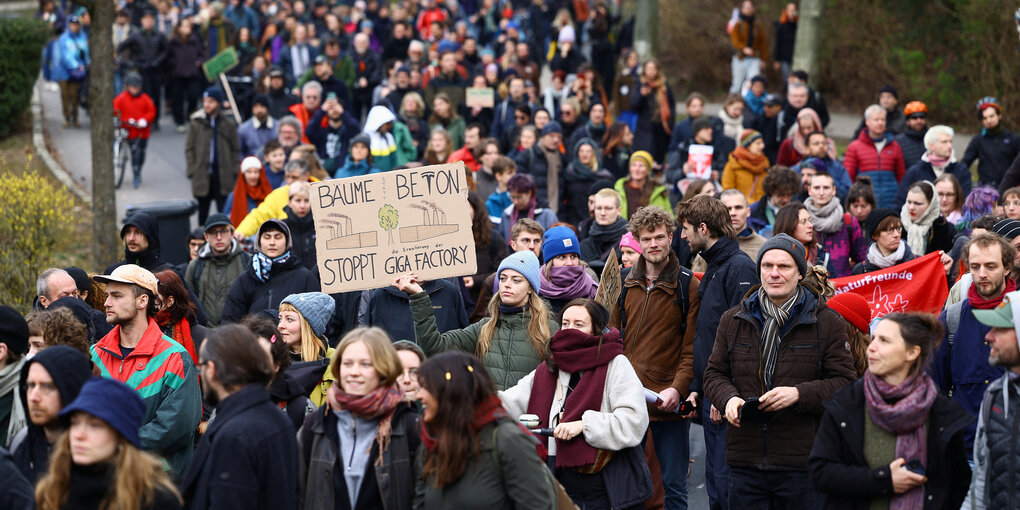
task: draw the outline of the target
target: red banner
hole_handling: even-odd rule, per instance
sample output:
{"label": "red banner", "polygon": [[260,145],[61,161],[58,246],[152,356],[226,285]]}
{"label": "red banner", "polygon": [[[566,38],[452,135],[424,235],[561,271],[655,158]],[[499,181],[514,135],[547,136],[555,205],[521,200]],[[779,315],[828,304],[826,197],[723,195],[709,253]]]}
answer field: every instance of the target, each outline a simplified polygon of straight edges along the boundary
{"label": "red banner", "polygon": [[835,287],[835,293],[854,292],[865,298],[871,307],[871,316],[872,320],[890,313],[917,311],[938,314],[944,305],[949,293],[944,268],[940,261],[940,254],[935,252],[905,263],[899,264],[879,271],[829,280]]}

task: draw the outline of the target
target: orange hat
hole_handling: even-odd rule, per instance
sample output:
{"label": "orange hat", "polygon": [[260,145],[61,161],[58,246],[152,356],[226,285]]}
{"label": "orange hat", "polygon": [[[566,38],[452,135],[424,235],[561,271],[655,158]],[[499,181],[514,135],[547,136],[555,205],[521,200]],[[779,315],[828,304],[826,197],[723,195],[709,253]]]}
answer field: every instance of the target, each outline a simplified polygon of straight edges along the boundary
{"label": "orange hat", "polygon": [[914,114],[927,114],[928,112],[927,106],[921,101],[912,101],[907,104],[904,109],[904,115],[908,117]]}

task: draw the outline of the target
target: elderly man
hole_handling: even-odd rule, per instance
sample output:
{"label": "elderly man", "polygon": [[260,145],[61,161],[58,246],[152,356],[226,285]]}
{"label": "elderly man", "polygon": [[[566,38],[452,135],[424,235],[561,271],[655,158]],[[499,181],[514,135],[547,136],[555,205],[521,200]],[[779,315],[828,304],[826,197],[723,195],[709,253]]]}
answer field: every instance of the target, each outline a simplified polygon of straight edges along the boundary
{"label": "elderly man", "polygon": [[882,208],[893,207],[895,203],[898,184],[903,178],[906,171],[900,146],[893,138],[892,133],[886,131],[886,109],[876,103],[865,110],[865,119],[866,129],[861,130],[860,134],[847,148],[843,163],[852,182],[859,173],[868,175],[873,185],[878,206]]}
{"label": "elderly man", "polygon": [[902,179],[896,196],[895,205],[898,210],[904,204],[909,187],[914,183],[925,180],[933,182],[938,178],[947,173],[955,176],[959,182],[964,198],[968,195],[972,188],[972,177],[968,167],[961,163],[956,161],[952,143],[954,135],[954,131],[951,127],[943,125],[937,125],[928,129],[924,137],[924,145],[926,150],[921,157],[921,161],[910,168]]}
{"label": "elderly man", "polygon": [[311,118],[321,108],[323,97],[323,86],[317,81],[309,81],[302,86],[301,95],[301,103],[292,105],[288,110],[291,114],[293,114],[300,124],[301,142],[306,144],[311,143],[304,134],[305,129]]}
{"label": "elderly man", "polygon": [[43,271],[39,276],[37,280],[36,286],[39,308],[44,309],[48,308],[53,302],[63,297],[77,295],[77,286],[74,280],[66,270],[57,268],[50,268]]}
{"label": "elderly man", "polygon": [[301,142],[303,130],[301,122],[297,118],[292,115],[287,115],[279,120],[278,136],[277,140],[284,150],[285,156],[289,159],[291,151]]}
{"label": "elderly man", "polygon": [[813,445],[815,424],[823,413],[822,402],[855,378],[845,321],[826,306],[822,297],[801,282],[807,270],[806,251],[800,242],[785,234],[779,234],[764,244],[757,260],[760,281],[739,304],[722,315],[715,342],[704,377],[704,389],[710,402],[720,405],[725,419],[731,426],[726,436],[726,461],[730,468],[729,507],[745,509],[795,508],[821,508],[822,498],[812,487],[807,472],[807,459]]}

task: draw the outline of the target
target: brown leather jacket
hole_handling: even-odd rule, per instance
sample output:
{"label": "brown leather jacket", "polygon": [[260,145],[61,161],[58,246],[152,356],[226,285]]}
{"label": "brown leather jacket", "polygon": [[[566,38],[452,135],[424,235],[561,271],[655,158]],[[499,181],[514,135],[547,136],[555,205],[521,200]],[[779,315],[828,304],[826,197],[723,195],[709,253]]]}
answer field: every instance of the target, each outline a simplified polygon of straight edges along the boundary
{"label": "brown leather jacket", "polygon": [[[627,290],[623,307],[626,318],[624,325],[621,329],[620,306],[613,310],[612,325],[623,330],[625,348],[624,353],[631,362],[644,387],[658,392],[670,387],[675,388],[683,399],[687,398],[693,377],[693,345],[696,328],[695,324],[700,304],[698,293],[699,280],[691,275],[689,289],[678,289],[688,294],[688,312],[685,318],[677,303],[676,293],[682,267],[674,254],[670,252],[670,258],[665,269],[651,287],[646,286],[645,258],[641,258],[633,267],[622,284]],[[673,421],[681,419],[679,414],[663,412],[653,405],[648,406],[651,421]],[[679,324],[686,322],[686,329],[681,339]]]}
{"label": "brown leather jacket", "polygon": [[[767,425],[744,423],[739,427],[727,427],[726,456],[728,465],[763,470],[805,470],[816,432],[824,410],[821,404],[836,391],[856,379],[844,320],[825,305],[816,293],[802,285],[802,301],[794,308],[789,321],[781,334],[781,342],[772,387],[795,387],[799,392],[799,401],[792,406],[776,412]],[[724,412],[726,404],[732,397],[748,398],[760,396],[766,391],[762,374],[761,333],[763,322],[756,286],[750,290],[740,305],[724,313],[720,321],[714,349],[704,376],[704,386],[708,398]]]}

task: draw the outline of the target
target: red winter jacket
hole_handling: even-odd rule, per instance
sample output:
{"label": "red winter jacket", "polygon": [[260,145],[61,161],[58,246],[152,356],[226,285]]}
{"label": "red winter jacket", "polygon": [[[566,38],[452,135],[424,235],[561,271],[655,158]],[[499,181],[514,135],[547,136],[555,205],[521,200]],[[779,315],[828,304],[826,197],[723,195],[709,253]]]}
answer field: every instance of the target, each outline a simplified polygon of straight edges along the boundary
{"label": "red winter jacket", "polygon": [[481,164],[476,159],[470,149],[463,147],[450,155],[446,163],[453,163],[459,161],[463,161],[466,167],[472,172],[476,172],[481,168]]}
{"label": "red winter jacket", "polygon": [[[128,139],[134,139],[138,138],[147,139],[150,137],[151,125],[156,117],[156,108],[151,98],[143,92],[136,97],[132,96],[127,90],[124,90],[114,99],[113,106],[115,113],[119,112],[120,118],[124,123],[128,130]],[[140,129],[126,125],[127,119],[145,120],[147,124],[145,128]]]}
{"label": "red winter jacket", "polygon": [[898,143],[887,134],[887,141],[880,154],[878,152],[866,129],[862,129],[857,139],[850,143],[844,157],[844,165],[851,180],[855,180],[858,173],[882,170],[893,171],[897,182],[901,181],[906,172],[902,150]]}

